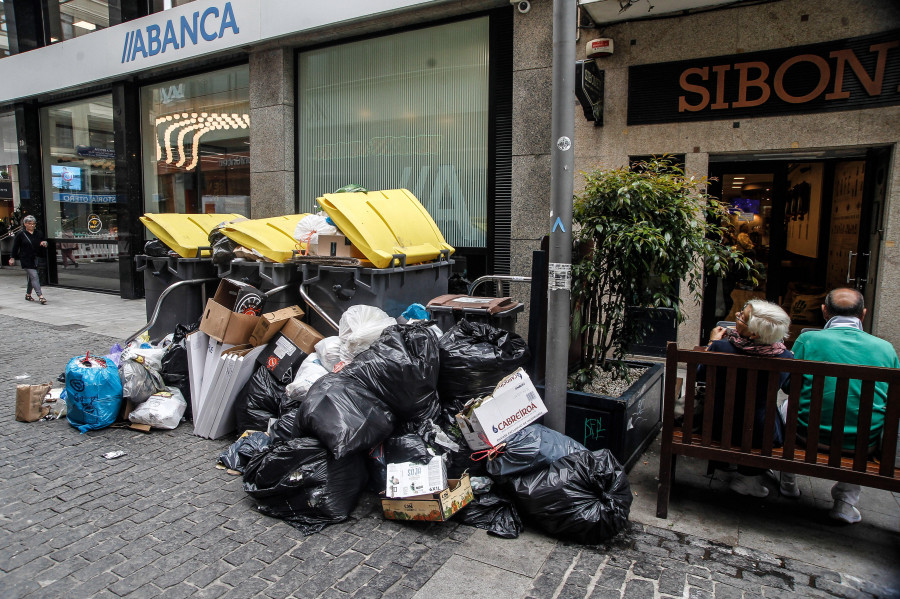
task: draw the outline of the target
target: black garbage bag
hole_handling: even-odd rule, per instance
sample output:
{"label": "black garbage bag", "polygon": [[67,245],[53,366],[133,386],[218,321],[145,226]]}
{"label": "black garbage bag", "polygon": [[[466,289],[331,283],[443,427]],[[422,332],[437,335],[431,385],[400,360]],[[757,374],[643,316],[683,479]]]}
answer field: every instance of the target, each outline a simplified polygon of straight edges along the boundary
{"label": "black garbage bag", "polygon": [[521,519],[513,501],[493,491],[482,494],[476,494],[474,500],[461,510],[457,517],[461,523],[476,527],[487,531],[489,535],[510,539],[517,538],[524,530],[524,525]]}
{"label": "black garbage bag", "polygon": [[527,473],[545,468],[560,458],[587,449],[582,444],[563,434],[538,424],[532,424],[517,432],[503,442],[501,452],[488,459],[485,465],[487,472],[493,477],[501,477]]}
{"label": "black garbage bag", "polygon": [[390,436],[369,452],[369,459],[367,465],[370,477],[369,486],[370,490],[380,493],[386,491],[387,464],[411,462],[423,464],[427,464],[434,456],[441,454],[440,449],[432,446],[421,436],[415,433]]}
{"label": "black garbage bag", "polygon": [[245,492],[256,500],[260,513],[283,519],[307,535],[321,531],[325,526],[345,520],[356,506],[360,495],[366,484],[366,473],[363,455],[352,455],[336,460],[316,438],[302,437],[285,442],[275,441],[252,457],[246,467],[243,478]]}
{"label": "black garbage bag", "polygon": [[380,336],[370,347],[359,354],[343,369],[342,373],[361,382],[379,397],[401,421],[434,419],[440,410],[440,404],[436,390],[440,368],[437,340],[434,334],[429,331],[430,321],[411,324],[399,324],[385,328]]}
{"label": "black garbage bag", "polygon": [[442,404],[490,394],[501,379],[527,363],[530,355],[526,342],[518,335],[492,326],[486,323],[473,323],[463,319],[446,332],[439,342],[440,370],[438,389]]}
{"label": "black garbage bag", "polygon": [[284,392],[285,386],[273,377],[265,367],[259,366],[250,379],[239,392],[235,402],[235,413],[237,429],[239,433],[249,430],[264,431],[268,429],[269,418],[278,418],[280,414],[280,397]]}
{"label": "black garbage bag", "polygon": [[468,295],[469,291],[468,290],[471,282],[459,273],[453,273],[448,280],[448,294],[455,294]]}
{"label": "black garbage bag", "polygon": [[191,419],[191,398],[187,354],[185,337],[199,327],[199,322],[188,325],[176,324],[172,342],[166,349],[161,361],[162,366],[160,371],[164,382],[167,386],[173,386],[179,389],[187,403],[187,409],[184,415],[186,419]]}
{"label": "black garbage bag", "polygon": [[268,431],[269,435],[273,441],[280,441],[285,442],[295,437],[296,432],[297,408],[294,408],[281,414],[276,421],[270,425]]}
{"label": "black garbage bag", "polygon": [[332,453],[336,460],[357,453],[366,452],[380,443],[390,435],[394,428],[395,417],[377,395],[360,382],[339,372],[327,374],[314,383],[298,410],[295,437],[310,435],[317,437]]}
{"label": "black garbage bag", "polygon": [[218,458],[217,462],[229,469],[243,474],[247,463],[258,453],[270,444],[270,437],[264,432],[254,432],[248,435],[243,436],[225,450]]}
{"label": "black garbage bag", "polygon": [[623,530],[627,522],[632,498],[629,482],[623,468],[606,448],[595,452],[583,451],[565,456],[544,469],[509,478],[503,486],[514,498],[518,507],[547,533],[568,541],[595,544],[611,538]]}
{"label": "black garbage bag", "polygon": [[171,249],[161,241],[158,238],[147,241],[144,247],[144,254],[151,257],[167,257]]}

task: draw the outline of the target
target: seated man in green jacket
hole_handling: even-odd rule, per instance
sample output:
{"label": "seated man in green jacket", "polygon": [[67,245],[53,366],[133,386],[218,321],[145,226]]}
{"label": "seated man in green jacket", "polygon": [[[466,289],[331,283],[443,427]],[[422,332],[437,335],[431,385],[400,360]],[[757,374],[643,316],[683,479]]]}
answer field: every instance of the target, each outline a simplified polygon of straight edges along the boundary
{"label": "seated man in green jacket", "polygon": [[[865,315],[864,298],[858,290],[847,288],[837,288],[828,293],[822,308],[826,321],[825,330],[802,333],[796,340],[792,349],[796,359],[895,368],[900,367],[896,351],[890,343],[863,331],[861,322]],[[829,514],[832,518],[850,523],[860,522],[861,516],[856,506],[859,500],[860,486],[839,482],[833,486],[831,493],[835,503]],[[856,442],[861,380],[852,380],[849,387],[847,409],[845,420],[843,450],[853,452]],[[887,383],[876,383],[869,443],[872,448],[879,444],[884,423],[887,389]],[[825,378],[820,430],[820,441],[830,438],[836,378]],[[805,375],[801,390],[798,417],[798,435],[805,435],[810,416],[810,402],[813,376]],[[799,496],[794,474],[781,473],[781,490],[784,495]],[[782,417],[786,415],[786,401],[782,408]]]}

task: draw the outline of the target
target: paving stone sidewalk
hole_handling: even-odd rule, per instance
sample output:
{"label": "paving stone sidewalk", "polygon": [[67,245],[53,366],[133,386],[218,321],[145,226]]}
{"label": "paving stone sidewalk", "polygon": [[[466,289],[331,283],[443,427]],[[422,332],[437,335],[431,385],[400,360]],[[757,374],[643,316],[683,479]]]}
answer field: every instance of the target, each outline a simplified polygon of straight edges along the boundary
{"label": "paving stone sidewalk", "polygon": [[[174,430],[144,434],[116,427],[81,435],[63,420],[25,424],[13,421],[16,377],[28,373],[27,383],[55,379],[71,356],[86,352],[103,354],[117,340],[0,315],[6,357],[0,363],[0,597],[272,597],[356,597],[360,598],[448,596],[434,586],[447,564],[483,531],[451,522],[440,524],[402,523],[383,520],[376,497],[367,493],[349,520],[307,537],[285,523],[259,514],[241,487],[240,479],[214,467],[215,458],[233,439],[210,441],[193,436],[189,422]],[[893,597],[898,591],[872,585],[840,573],[783,558],[709,542],[700,538],[632,523],[628,531],[609,544],[593,548],[543,539],[543,564],[522,595],[535,598],[626,597],[754,598],[759,597]],[[535,546],[494,538],[497,556],[511,556]],[[477,585],[467,584],[464,571],[450,573],[467,599],[479,597]],[[120,449],[127,455],[106,461],[101,454]],[[497,578],[510,573],[496,566]]]}

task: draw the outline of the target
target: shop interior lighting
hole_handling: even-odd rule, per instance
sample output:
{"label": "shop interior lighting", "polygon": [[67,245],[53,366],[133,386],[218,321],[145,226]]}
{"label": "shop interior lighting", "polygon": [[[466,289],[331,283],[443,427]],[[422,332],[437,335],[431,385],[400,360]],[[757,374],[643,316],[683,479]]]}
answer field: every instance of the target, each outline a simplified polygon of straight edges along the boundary
{"label": "shop interior lighting", "polygon": [[[157,161],[163,161],[163,144],[165,148],[165,162],[170,165],[176,160],[175,156],[177,152],[177,161],[173,165],[180,168],[187,163],[186,170],[193,170],[199,162],[199,146],[201,139],[206,133],[216,130],[248,129],[250,121],[250,115],[246,113],[190,113],[184,112],[155,119],[158,131],[165,125],[161,140],[157,135]],[[190,151],[185,147],[185,140],[188,134],[192,134]],[[188,151],[191,159],[188,163]]]}
{"label": "shop interior lighting", "polygon": [[73,23],[73,26],[78,27],[90,31],[96,30],[97,26],[96,24],[88,22],[83,20],[80,20]]}

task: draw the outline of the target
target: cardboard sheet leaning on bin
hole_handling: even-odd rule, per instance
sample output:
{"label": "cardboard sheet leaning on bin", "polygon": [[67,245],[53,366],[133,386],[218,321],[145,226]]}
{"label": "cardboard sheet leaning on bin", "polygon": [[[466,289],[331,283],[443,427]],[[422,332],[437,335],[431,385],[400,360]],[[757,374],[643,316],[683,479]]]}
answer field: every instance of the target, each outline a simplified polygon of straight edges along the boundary
{"label": "cardboard sheet leaning on bin", "polygon": [[436,260],[444,249],[452,254],[456,250],[447,243],[438,227],[428,212],[411,192],[405,189],[363,192],[327,194],[317,198],[319,205],[328,215],[343,235],[377,268],[386,268],[394,265],[397,255],[405,255],[405,264],[409,265]]}

